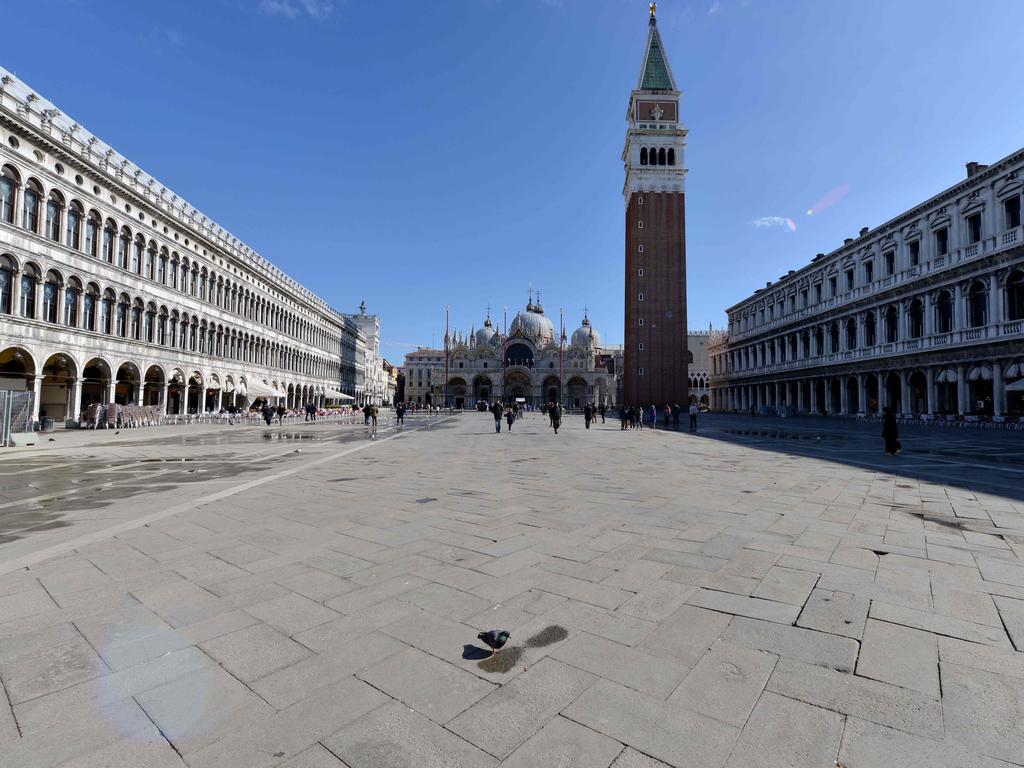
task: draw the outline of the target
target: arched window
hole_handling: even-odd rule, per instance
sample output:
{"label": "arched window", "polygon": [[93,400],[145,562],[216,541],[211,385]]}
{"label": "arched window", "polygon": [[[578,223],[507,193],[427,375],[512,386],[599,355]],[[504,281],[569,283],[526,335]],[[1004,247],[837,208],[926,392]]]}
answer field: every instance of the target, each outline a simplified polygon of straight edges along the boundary
{"label": "arched window", "polygon": [[161,307],[159,313],[157,320],[157,324],[156,343],[160,345],[166,345],[167,336],[168,312],[166,307]]}
{"label": "arched window", "polygon": [[968,322],[969,327],[981,327],[987,324],[987,290],[983,282],[979,281],[975,281],[970,287],[967,298]]}
{"label": "arched window", "polygon": [[43,320],[55,324],[58,322],[58,296],[60,285],[60,277],[55,272],[51,271],[47,273],[43,288]]}
{"label": "arched window", "polygon": [[114,309],[116,302],[116,297],[112,290],[108,289],[104,293],[100,306],[100,322],[99,331],[110,336],[113,330],[113,323]]}
{"label": "arched window", "polygon": [[169,267],[169,284],[171,288],[178,289],[178,276],[179,262],[176,254],[172,254]]}
{"label": "arched window", "polygon": [[115,264],[115,243],[117,236],[117,229],[116,224],[112,219],[107,219],[104,227],[103,238],[103,260],[109,264]]}
{"label": "arched window", "polygon": [[0,220],[10,224],[14,224],[14,216],[16,201],[16,191],[20,182],[20,178],[13,166],[5,165],[0,170]]}
{"label": "arched window", "polygon": [[156,281],[161,284],[166,284],[168,256],[167,248],[161,248],[157,263],[157,268]]}
{"label": "arched window", "polygon": [[666,155],[665,148],[659,148],[658,153],[658,165],[663,167],[666,163]]}
{"label": "arched window", "polygon": [[127,338],[129,331],[129,316],[131,307],[131,303],[127,294],[121,294],[120,298],[117,305],[116,320],[116,336],[123,338]]}
{"label": "arched window", "polygon": [[45,236],[49,239],[55,242],[60,242],[61,238],[61,215],[63,210],[64,202],[60,193],[56,191],[52,191],[47,199],[46,216]]}
{"label": "arched window", "polygon": [[78,201],[74,201],[68,206],[67,215],[66,244],[70,249],[81,250],[81,227],[84,214],[84,210]]}
{"label": "arched window", "polygon": [[673,167],[676,163],[675,152],[674,148],[668,148],[668,165]]}
{"label": "arched window", "polygon": [[77,279],[71,277],[68,282],[65,292],[63,314],[63,323],[68,327],[73,328],[77,328],[79,323],[78,312],[78,302],[82,292],[81,285]]}
{"label": "arched window", "polygon": [[136,299],[132,307],[131,314],[131,337],[136,340],[142,341],[142,320],[144,309],[141,300]]}
{"label": "arched window", "polygon": [[952,296],[949,291],[944,290],[938,296],[936,302],[936,328],[939,333],[949,333],[953,330],[954,318],[954,305]]}
{"label": "arched window", "polygon": [[898,312],[895,306],[890,306],[885,310],[884,319],[886,343],[892,343],[898,340],[899,336],[898,321]]}
{"label": "arched window", "polygon": [[34,265],[29,264],[24,268],[21,279],[20,313],[22,317],[29,319],[35,319],[36,315],[36,290],[39,280],[39,274]]}
{"label": "arched window", "polygon": [[180,329],[180,337],[177,345],[183,350],[188,349],[189,331],[189,317],[187,314],[183,314],[181,318]]}
{"label": "arched window", "polygon": [[83,298],[83,328],[90,331],[96,331],[96,325],[97,305],[100,304],[98,285],[93,284],[89,284]]}
{"label": "arched window", "polygon": [[1007,280],[1006,287],[1006,307],[1008,320],[1020,320],[1024,319],[1024,271],[1016,270],[1010,274]]}
{"label": "arched window", "polygon": [[146,245],[142,234],[136,236],[131,254],[130,271],[135,274],[143,274],[142,269]]}
{"label": "arched window", "polygon": [[851,318],[846,321],[846,348],[849,350],[853,350],[857,349],[857,324],[855,319]]}
{"label": "arched window", "polygon": [[914,299],[911,303],[908,309],[908,333],[910,338],[914,339],[921,338],[924,333],[924,307],[921,299]]}
{"label": "arched window", "polygon": [[875,346],[877,342],[876,333],[876,322],[874,312],[871,312],[866,315],[864,323],[865,323],[865,344],[867,347],[871,347]]}
{"label": "arched window", "polygon": [[829,345],[830,343],[829,352],[832,353],[836,353],[840,351],[840,331],[838,322],[833,322],[829,328]]}
{"label": "arched window", "polygon": [[[167,344],[172,347],[177,347],[179,338],[178,335],[179,317],[179,312],[175,310],[170,313],[169,326],[167,336]],[[166,308],[164,308],[163,312],[166,312]]]}
{"label": "arched window", "polygon": [[198,265],[194,265],[191,271],[190,282],[190,291],[191,295],[196,296],[198,291],[198,278],[199,276]]}
{"label": "arched window", "polygon": [[152,302],[147,305],[145,316],[145,341],[153,344],[155,337],[156,314],[157,315],[156,307]]}
{"label": "arched window", "polygon": [[131,240],[132,238],[130,230],[126,227],[122,227],[118,244],[118,258],[117,265],[123,269],[128,269],[131,247]]}
{"label": "arched window", "polygon": [[22,226],[32,232],[38,233],[40,214],[40,209],[42,198],[42,189],[40,184],[34,179],[30,179],[25,187],[23,197],[23,211]]}
{"label": "arched window", "polygon": [[157,257],[157,250],[156,243],[150,240],[146,253],[143,274],[147,279],[152,280],[155,278],[155,272]]}
{"label": "arched window", "polygon": [[199,284],[199,299],[204,301],[207,300],[207,285],[208,277],[206,269],[204,267],[201,272]]}
{"label": "arched window", "polygon": [[99,233],[102,227],[98,213],[91,210],[86,222],[86,229],[85,252],[90,257],[97,258],[99,253]]}
{"label": "arched window", "polygon": [[640,164],[644,166],[648,165],[648,151],[646,147],[642,147],[640,151]]}
{"label": "arched window", "polygon": [[15,276],[15,264],[12,258],[6,256],[0,256],[0,313],[7,314],[11,314],[13,310],[13,288]]}

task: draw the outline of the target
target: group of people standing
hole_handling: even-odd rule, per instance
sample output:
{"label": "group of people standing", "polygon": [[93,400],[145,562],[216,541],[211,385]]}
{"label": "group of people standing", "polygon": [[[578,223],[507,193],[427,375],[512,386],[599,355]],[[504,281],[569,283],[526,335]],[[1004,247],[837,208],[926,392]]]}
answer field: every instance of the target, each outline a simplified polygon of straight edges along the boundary
{"label": "group of people standing", "polygon": [[[619,410],[619,416],[621,424],[621,430],[632,429],[643,429],[646,421],[649,428],[653,429],[657,428],[659,417],[659,409],[653,404],[644,408],[637,405],[630,406],[622,405]],[[666,404],[661,412],[661,422],[664,429],[672,428],[678,430],[680,426],[680,418],[684,408],[678,404]],[[689,405],[689,432],[696,432],[699,409],[698,405],[694,402]]]}

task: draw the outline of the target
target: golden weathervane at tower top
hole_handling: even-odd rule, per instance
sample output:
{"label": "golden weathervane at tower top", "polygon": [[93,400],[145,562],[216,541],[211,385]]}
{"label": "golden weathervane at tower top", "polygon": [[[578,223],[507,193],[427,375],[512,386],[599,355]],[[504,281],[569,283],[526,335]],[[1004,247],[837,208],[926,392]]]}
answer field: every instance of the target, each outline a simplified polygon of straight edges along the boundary
{"label": "golden weathervane at tower top", "polygon": [[649,4],[650,10],[650,14],[651,18],[656,16],[657,4],[656,2],[650,2]]}

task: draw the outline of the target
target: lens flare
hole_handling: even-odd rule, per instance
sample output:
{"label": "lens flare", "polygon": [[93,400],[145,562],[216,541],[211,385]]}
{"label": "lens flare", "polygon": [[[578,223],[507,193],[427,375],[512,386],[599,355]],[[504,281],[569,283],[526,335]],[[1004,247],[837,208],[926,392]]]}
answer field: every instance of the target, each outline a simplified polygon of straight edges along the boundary
{"label": "lens flare", "polygon": [[839,202],[850,192],[850,184],[844,183],[831,190],[811,206],[807,211],[808,216],[818,214]]}
{"label": "lens flare", "polygon": [[795,232],[797,228],[796,223],[792,218],[787,218],[785,223],[790,232]]}

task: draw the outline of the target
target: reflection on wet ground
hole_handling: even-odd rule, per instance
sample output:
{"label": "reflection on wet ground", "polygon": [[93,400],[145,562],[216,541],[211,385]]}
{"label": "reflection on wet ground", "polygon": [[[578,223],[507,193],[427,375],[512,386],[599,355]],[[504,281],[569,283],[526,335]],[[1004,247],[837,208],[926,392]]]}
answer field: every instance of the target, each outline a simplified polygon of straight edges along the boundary
{"label": "reflection on wet ground", "polygon": [[514,669],[522,658],[525,648],[538,648],[548,646],[566,639],[569,634],[565,628],[557,625],[551,625],[528,638],[522,646],[507,646],[499,651],[493,652],[474,646],[464,646],[463,659],[480,659],[482,654],[487,656],[476,664],[483,671],[491,673],[506,673]]}
{"label": "reflection on wet ground", "polygon": [[[292,427],[264,431],[249,429],[237,430],[227,425],[223,431],[165,436],[157,440],[116,440],[105,434],[102,449],[139,449],[139,456],[126,460],[99,459],[95,448],[83,447],[79,455],[70,456],[47,453],[11,455],[7,460],[0,453],[0,545],[35,533],[68,526],[67,513],[98,510],[136,496],[171,491],[186,484],[229,478],[243,478],[283,465],[300,457],[301,451],[266,451],[267,443],[309,441],[326,445],[359,443],[370,437],[369,431],[360,425],[325,424],[314,427],[315,433]],[[392,428],[378,427],[378,435],[391,434]],[[146,452],[170,454],[162,456],[146,456]],[[212,452],[201,449],[218,446],[222,449]],[[410,429],[419,424],[410,419]]]}

